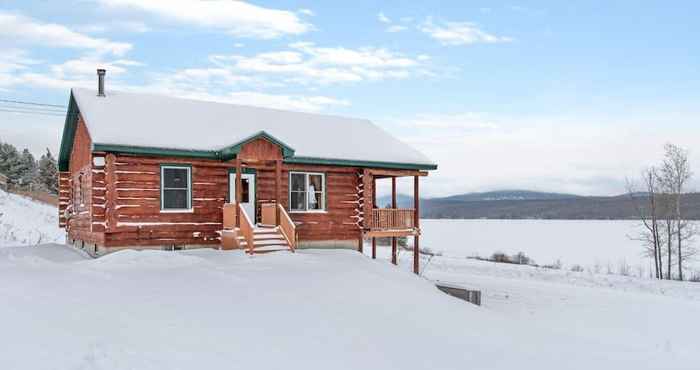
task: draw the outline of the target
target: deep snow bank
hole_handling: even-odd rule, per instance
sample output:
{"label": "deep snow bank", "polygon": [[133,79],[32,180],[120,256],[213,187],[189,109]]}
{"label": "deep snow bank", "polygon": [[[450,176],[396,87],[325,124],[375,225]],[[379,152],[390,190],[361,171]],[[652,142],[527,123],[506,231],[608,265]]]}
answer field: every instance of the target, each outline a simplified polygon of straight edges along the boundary
{"label": "deep snow bank", "polygon": [[0,246],[33,245],[44,243],[60,243],[65,241],[65,232],[58,227],[58,212],[56,207],[42,203],[14,194],[0,190]]}
{"label": "deep snow bank", "polygon": [[[609,369],[694,368],[677,354],[652,349],[634,342],[622,344],[609,340],[605,343],[558,328],[542,325],[486,307],[478,308],[438,292],[430,282],[382,261],[374,261],[352,251],[304,250],[294,254],[283,252],[250,257],[240,252],[201,250],[177,252],[119,252],[97,260],[74,258],[56,259],[54,250],[24,247],[24,258],[17,258],[17,248],[7,248],[0,256],[0,296],[5,301],[0,307],[0,358],[7,369],[57,368],[62,369],[223,369],[240,368],[263,369],[514,369]],[[27,253],[51,262],[41,263],[27,258]]]}

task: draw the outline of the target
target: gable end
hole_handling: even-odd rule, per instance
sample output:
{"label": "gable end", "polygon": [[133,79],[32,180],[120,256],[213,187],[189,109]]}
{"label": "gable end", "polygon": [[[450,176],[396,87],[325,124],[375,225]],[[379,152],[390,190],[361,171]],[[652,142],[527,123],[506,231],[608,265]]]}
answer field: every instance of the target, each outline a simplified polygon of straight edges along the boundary
{"label": "gable end", "polygon": [[58,159],[58,171],[68,171],[69,169],[70,158],[78,124],[78,120],[80,112],[75,100],[72,91],[71,94],[68,109],[64,125]]}

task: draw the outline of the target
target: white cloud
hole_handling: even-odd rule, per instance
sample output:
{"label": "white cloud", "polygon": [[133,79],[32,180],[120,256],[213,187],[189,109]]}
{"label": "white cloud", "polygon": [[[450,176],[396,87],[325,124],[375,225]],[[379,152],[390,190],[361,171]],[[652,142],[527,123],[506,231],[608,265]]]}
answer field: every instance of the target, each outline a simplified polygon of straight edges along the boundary
{"label": "white cloud", "polygon": [[429,74],[424,65],[427,58],[423,56],[413,58],[386,49],[369,47],[353,49],[341,47],[320,47],[310,42],[298,42],[289,45],[289,50],[259,53],[253,56],[233,55],[215,55],[210,58],[218,67],[232,70],[240,74],[257,74],[261,78],[269,80],[273,78],[285,84],[322,85],[341,83],[390,79],[402,79],[421,74]]}
{"label": "white cloud", "polygon": [[499,36],[485,32],[479,28],[474,23],[464,22],[445,22],[438,25],[431,18],[427,18],[426,21],[421,24],[418,29],[444,45],[469,45],[479,43],[505,43],[514,41],[509,37]]}
{"label": "white cloud", "polygon": [[386,31],[392,33],[400,32],[406,30],[407,30],[407,28],[406,26],[398,25],[391,25],[386,28]]}
{"label": "white cloud", "polygon": [[[385,31],[390,33],[394,33],[404,31],[408,29],[408,27],[404,25],[396,24],[388,17],[382,12],[377,15],[379,22],[380,22],[386,25]],[[412,22],[412,18],[408,17],[404,17],[399,20],[404,23],[408,23]]]}
{"label": "white cloud", "polygon": [[52,65],[50,68],[56,77],[61,78],[75,79],[77,77],[90,77],[95,76],[97,68],[103,68],[108,70],[110,76],[114,75],[116,76],[121,75],[127,72],[127,67],[133,67],[142,66],[143,64],[136,61],[125,59],[120,59],[112,61],[106,61],[89,57],[86,58],[72,59],[60,64]]}
{"label": "white cloud", "polygon": [[[572,117],[552,116],[532,117],[468,112],[451,114],[444,113],[397,117],[380,122],[392,132],[399,133],[402,139],[419,149],[439,165],[439,169],[426,179],[426,188],[434,196],[464,192],[516,188],[577,193],[587,195],[609,195],[624,193],[625,177],[636,177],[641,169],[660,160],[664,143],[672,142],[688,148],[700,148],[700,127],[689,128],[687,123],[696,121],[697,114],[683,112],[674,117],[643,114],[638,117]],[[691,162],[700,164],[700,151],[691,151]]]}
{"label": "white cloud", "polygon": [[[319,112],[333,106],[350,106],[350,101],[319,95],[274,94],[257,91],[232,91],[230,84],[225,92],[220,84],[227,78],[220,80],[212,77],[219,74],[226,75],[224,71],[211,71],[207,72],[190,70],[176,73],[176,81],[160,80],[144,86],[122,86],[120,90],[132,91],[173,96],[184,98],[234,104],[248,105],[286,110],[313,112]],[[189,74],[193,77],[198,76],[205,78],[200,80],[183,78],[181,74]]]}
{"label": "white cloud", "polygon": [[103,33],[111,31],[117,32],[145,33],[151,31],[150,27],[144,23],[139,21],[109,21],[81,26],[79,28],[82,32],[92,33]]}
{"label": "white cloud", "polygon": [[109,7],[130,9],[142,11],[158,15],[166,19],[199,26],[220,29],[236,36],[266,39],[276,38],[285,35],[298,35],[310,31],[313,27],[299,18],[294,12],[261,7],[241,1],[211,1],[177,0],[162,1],[158,0],[98,0],[103,4]]}
{"label": "white cloud", "polygon": [[313,16],[316,14],[310,9],[303,8],[298,10],[299,13],[308,16]]}
{"label": "white cloud", "polygon": [[107,39],[99,38],[95,38],[76,32],[62,25],[50,23],[45,23],[22,15],[0,11],[0,39],[4,39],[8,42],[12,42],[21,41],[48,47],[72,48],[88,50],[102,54],[109,53],[119,56],[123,55],[132,48],[131,44],[120,42],[114,42]]}
{"label": "white cloud", "polygon": [[391,21],[383,12],[379,12],[377,16],[379,21],[382,23],[389,24],[391,23]]}

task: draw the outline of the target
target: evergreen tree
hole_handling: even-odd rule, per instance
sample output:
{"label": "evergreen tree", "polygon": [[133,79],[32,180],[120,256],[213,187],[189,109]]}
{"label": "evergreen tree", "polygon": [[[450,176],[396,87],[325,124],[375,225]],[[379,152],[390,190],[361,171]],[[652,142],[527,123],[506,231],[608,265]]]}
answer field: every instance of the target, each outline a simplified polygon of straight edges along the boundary
{"label": "evergreen tree", "polygon": [[42,155],[39,161],[38,168],[38,183],[49,192],[53,194],[58,194],[58,182],[57,163],[55,159],[52,155],[49,149],[47,147],[46,154]]}
{"label": "evergreen tree", "polygon": [[8,143],[0,143],[0,172],[6,175],[12,183],[17,183],[21,176],[20,172],[21,166],[20,155],[16,148],[12,145]]}
{"label": "evergreen tree", "polygon": [[38,165],[34,157],[29,150],[25,148],[22,152],[19,158],[19,164],[18,173],[21,185],[27,186],[30,184],[34,184],[37,177],[37,169]]}

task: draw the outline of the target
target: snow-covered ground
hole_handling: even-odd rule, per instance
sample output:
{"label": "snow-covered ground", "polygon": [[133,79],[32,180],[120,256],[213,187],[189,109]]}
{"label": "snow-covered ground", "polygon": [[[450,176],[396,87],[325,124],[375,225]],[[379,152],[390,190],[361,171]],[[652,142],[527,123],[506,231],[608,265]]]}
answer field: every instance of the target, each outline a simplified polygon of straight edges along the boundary
{"label": "snow-covered ground", "polygon": [[385,248],[381,248],[381,258],[374,261],[353,251],[302,250],[295,254],[281,252],[250,257],[238,251],[197,250],[177,252],[153,251],[122,251],[94,260],[66,246],[45,246],[0,248],[0,361],[3,369],[211,369],[223,368],[384,369],[697,369],[697,334],[700,330],[700,285],[689,283],[654,283],[619,277],[574,275],[565,272],[447,258],[434,258],[426,269],[426,277],[465,284],[484,290],[484,306],[477,307],[438,292],[428,280],[409,273],[411,254],[402,253],[398,269],[387,262]]}
{"label": "snow-covered ground", "polygon": [[19,195],[8,193],[0,189],[0,246],[33,245],[44,243],[64,242],[65,238],[65,232],[58,228],[58,212],[55,206],[47,205]]}
{"label": "snow-covered ground", "polygon": [[[585,222],[566,224],[556,238],[549,235],[551,226],[499,220],[481,228],[477,221],[424,221],[423,245],[444,252],[445,256],[422,259],[423,277],[410,274],[412,254],[401,251],[398,268],[388,264],[388,248],[379,248],[379,258],[374,261],[353,251],[302,250],[295,254],[284,252],[250,257],[238,251],[197,250],[176,252],[154,251],[122,251],[95,260],[62,244],[16,247],[8,245],[25,244],[62,240],[54,209],[21,197],[0,193],[0,248],[0,271],[0,369],[228,369],[232,368],[377,369],[697,369],[697,335],[700,331],[700,283],[664,282],[595,272],[575,272],[477,261],[463,257],[475,254],[488,255],[497,249],[511,254],[522,250],[543,264],[562,258],[565,264],[590,262],[580,254],[582,246],[580,227],[589,228]],[[435,290],[432,281],[444,281],[483,291],[483,306],[476,307]],[[609,246],[593,246],[596,255],[616,259],[625,234],[613,225],[594,240]]]}
{"label": "snow-covered ground", "polygon": [[[618,272],[621,265],[628,265],[634,275],[638,275],[641,269],[644,276],[649,276],[649,272],[653,267],[653,262],[649,257],[643,256],[643,247],[639,241],[632,240],[629,236],[637,236],[640,230],[639,222],[618,220],[421,220],[422,235],[421,246],[448,256],[458,257],[475,256],[488,257],[498,251],[512,255],[519,252],[523,252],[540,264],[552,264],[560,261],[566,269],[576,264],[592,270],[613,271]],[[693,270],[700,271],[700,258],[688,263],[689,273]],[[695,247],[700,248],[700,239],[694,241]]]}

